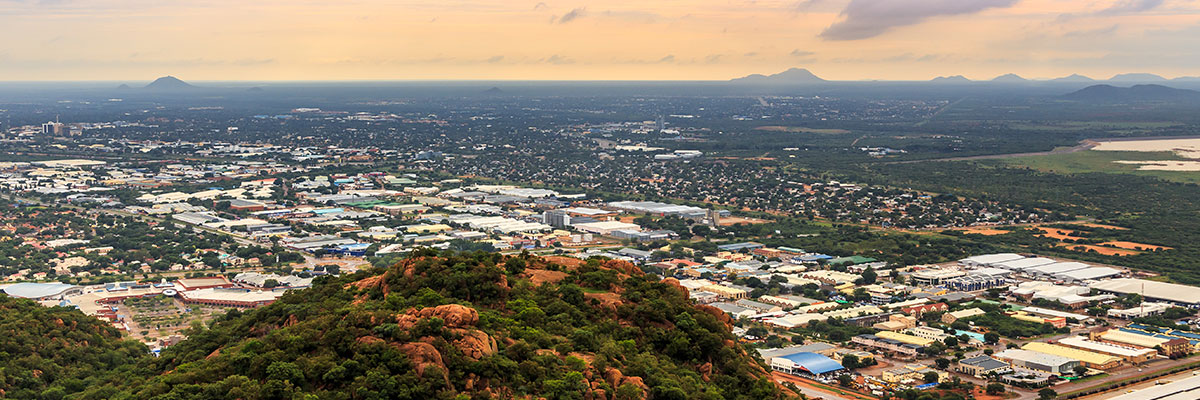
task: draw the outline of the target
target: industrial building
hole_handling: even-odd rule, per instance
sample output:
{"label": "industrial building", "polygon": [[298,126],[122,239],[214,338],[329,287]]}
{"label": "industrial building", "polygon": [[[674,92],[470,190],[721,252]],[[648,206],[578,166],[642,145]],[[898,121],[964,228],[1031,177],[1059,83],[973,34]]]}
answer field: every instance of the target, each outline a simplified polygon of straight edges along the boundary
{"label": "industrial building", "polygon": [[1155,358],[1158,353],[1154,349],[1146,348],[1137,348],[1129,346],[1120,346],[1108,343],[1092,341],[1082,337],[1077,336],[1073,336],[1057,340],[1058,344],[1064,346],[1097,353],[1105,354],[1122,358],[1126,363],[1133,364],[1138,364],[1146,362]]}
{"label": "industrial building", "polygon": [[999,263],[1017,260],[1025,258],[1025,257],[1018,254],[1010,253],[1000,253],[998,254],[994,254],[975,256],[959,260],[959,264],[970,267],[989,267]]}
{"label": "industrial building", "polygon": [[1115,356],[1063,346],[1040,342],[1030,342],[1021,347],[1022,349],[1032,351],[1064,357],[1080,361],[1081,364],[1087,367],[1104,370],[1115,368],[1123,364],[1123,358]]}
{"label": "industrial building", "polygon": [[1013,367],[1017,367],[1059,375],[1068,375],[1072,374],[1074,368],[1081,365],[1079,360],[1069,358],[1040,352],[1021,349],[1008,349],[993,355],[997,358],[1009,362]]}
{"label": "industrial building", "polygon": [[180,292],[180,298],[186,303],[225,307],[240,307],[244,308],[255,307],[272,304],[285,290],[267,291],[233,288],[208,288],[203,289]]}
{"label": "industrial building", "polygon": [[989,374],[1003,374],[1013,371],[1008,363],[991,357],[986,355],[982,355],[961,360],[954,367],[955,372],[967,374],[980,378]]}
{"label": "industrial building", "polygon": [[1127,393],[1109,397],[1108,400],[1177,400],[1200,399],[1200,376],[1193,376],[1182,379],[1138,390]]}
{"label": "industrial building", "polygon": [[35,300],[60,299],[65,296],[77,295],[82,294],[82,288],[78,286],[60,283],[18,283],[0,287],[0,291],[12,297],[22,298]]}
{"label": "industrial building", "polygon": [[1200,291],[1196,287],[1148,280],[1125,278],[1120,278],[1096,282],[1089,285],[1090,288],[1104,292],[1122,295],[1127,294],[1142,294],[1147,301],[1165,302],[1184,307],[1193,308],[1200,308]]}
{"label": "industrial building", "polygon": [[870,334],[864,334],[853,337],[851,340],[852,343],[885,351],[912,356],[917,356],[925,347],[913,344],[885,338]]}
{"label": "industrial building", "polygon": [[799,352],[795,353],[770,358],[770,365],[773,370],[795,375],[819,377],[822,376],[832,375],[844,371],[844,367],[836,361],[824,355],[812,352]]}

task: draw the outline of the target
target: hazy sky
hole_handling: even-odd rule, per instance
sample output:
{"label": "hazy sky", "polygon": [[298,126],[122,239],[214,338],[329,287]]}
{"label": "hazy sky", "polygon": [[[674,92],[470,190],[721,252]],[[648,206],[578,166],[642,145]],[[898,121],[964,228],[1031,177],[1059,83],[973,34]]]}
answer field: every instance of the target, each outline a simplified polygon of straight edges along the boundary
{"label": "hazy sky", "polygon": [[0,80],[147,80],[170,73],[186,80],[456,79],[725,79],[752,73],[773,73],[797,65],[828,79],[928,79],[939,75],[962,74],[976,80],[1011,72],[1032,78],[1064,76],[1075,72],[1103,79],[1120,72],[1149,72],[1168,76],[1200,76],[1200,0],[487,0],[0,0]]}

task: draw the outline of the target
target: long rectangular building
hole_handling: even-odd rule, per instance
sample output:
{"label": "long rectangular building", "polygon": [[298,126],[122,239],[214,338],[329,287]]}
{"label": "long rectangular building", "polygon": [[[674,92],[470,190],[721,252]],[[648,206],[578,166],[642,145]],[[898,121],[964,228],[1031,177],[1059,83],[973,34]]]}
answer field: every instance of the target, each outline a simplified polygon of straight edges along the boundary
{"label": "long rectangular building", "polygon": [[1132,364],[1138,364],[1143,363],[1155,358],[1158,352],[1150,348],[1137,348],[1126,346],[1120,346],[1113,344],[1093,341],[1077,336],[1073,336],[1058,340],[1057,344],[1082,350],[1105,354],[1121,358],[1126,362]]}
{"label": "long rectangular building", "polygon": [[1195,308],[1200,308],[1200,288],[1191,286],[1168,283],[1139,279],[1124,278],[1094,282],[1089,287],[1096,290],[1116,294],[1135,294],[1144,295],[1145,300],[1167,302],[1184,307]]}
{"label": "long rectangular building", "polygon": [[1105,370],[1118,367],[1123,363],[1122,358],[1104,354],[1040,342],[1031,342],[1021,347],[1024,350],[1034,351],[1078,360],[1085,366],[1092,368]]}
{"label": "long rectangular building", "polygon": [[1081,364],[1078,360],[1060,356],[1040,352],[1018,349],[1008,349],[995,354],[994,357],[1007,361],[1013,366],[1045,372],[1057,375],[1064,375],[1072,373],[1073,369]]}

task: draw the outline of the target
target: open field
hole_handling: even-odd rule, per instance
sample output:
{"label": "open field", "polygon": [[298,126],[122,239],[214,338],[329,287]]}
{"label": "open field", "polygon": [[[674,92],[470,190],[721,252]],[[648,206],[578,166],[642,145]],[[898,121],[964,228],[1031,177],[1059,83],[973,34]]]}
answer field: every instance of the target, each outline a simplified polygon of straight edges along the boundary
{"label": "open field", "polygon": [[784,126],[763,126],[755,128],[755,130],[778,132],[801,133],[826,134],[844,134],[852,132],[844,129],[819,129],[802,127]]}
{"label": "open field", "polygon": [[1173,248],[1169,247],[1155,245],[1124,241],[1109,241],[1107,242],[1100,243],[1101,246],[1108,246],[1132,250],[1151,250],[1155,251],[1160,250],[1169,250]]}
{"label": "open field", "polygon": [[1191,138],[1189,139],[1166,139],[1132,140],[1099,141],[1097,146],[1093,149],[1100,151],[1141,152],[1173,152],[1182,157],[1193,159],[1200,159],[1200,139]]}
{"label": "open field", "polygon": [[954,229],[966,234],[978,234],[986,236],[992,236],[1003,235],[1011,232],[1012,231],[998,229],[990,227],[970,227],[972,228]]}
{"label": "open field", "polygon": [[1058,243],[1057,246],[1067,248],[1076,251],[1085,252],[1089,250],[1094,251],[1099,254],[1117,256],[1126,256],[1140,254],[1140,251],[1131,250],[1101,246],[1070,243]]}
{"label": "open field", "polygon": [[760,224],[773,222],[769,220],[755,218],[745,217],[724,217],[719,220],[719,226],[729,226],[739,224]]}
{"label": "open field", "polygon": [[1189,161],[1170,151],[1104,151],[1090,150],[1068,153],[1008,158],[997,161],[1010,166],[1025,167],[1041,171],[1065,174],[1078,173],[1091,173],[1095,172],[1128,174],[1152,177],[1170,181],[1189,183],[1200,183],[1200,175],[1194,171],[1147,169],[1142,168],[1153,165],[1141,163],[1181,162]]}
{"label": "open field", "polygon": [[1043,227],[1037,227],[1037,229],[1042,231],[1043,233],[1038,236],[1048,237],[1059,240],[1064,240],[1068,239],[1073,240],[1077,238],[1070,235],[1077,231],[1062,229]]}

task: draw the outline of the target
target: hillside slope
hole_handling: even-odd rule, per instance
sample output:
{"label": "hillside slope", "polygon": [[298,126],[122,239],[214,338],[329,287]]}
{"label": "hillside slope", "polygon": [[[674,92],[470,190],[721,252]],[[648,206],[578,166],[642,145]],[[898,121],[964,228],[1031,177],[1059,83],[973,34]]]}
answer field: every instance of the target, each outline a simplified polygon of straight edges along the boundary
{"label": "hillside slope", "polygon": [[70,393],[76,393],[103,383],[104,377],[128,373],[136,362],[149,357],[145,346],[135,341],[121,340],[121,333],[106,323],[69,308],[47,308],[29,300],[12,298],[0,293],[0,398],[25,399],[58,399]]}
{"label": "hillside slope", "polygon": [[275,399],[292,398],[357,399],[544,398],[553,399],[780,399],[781,393],[762,366],[733,341],[727,316],[715,309],[691,305],[683,288],[643,277],[639,269],[625,262],[561,259],[557,265],[536,257],[506,257],[493,253],[442,256],[428,250],[387,269],[322,280],[311,289],[289,293],[273,305],[243,313],[233,312],[143,365],[138,375],[114,377],[110,387],[95,387],[85,398],[172,399]]}

